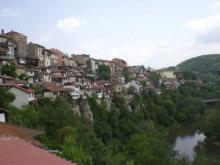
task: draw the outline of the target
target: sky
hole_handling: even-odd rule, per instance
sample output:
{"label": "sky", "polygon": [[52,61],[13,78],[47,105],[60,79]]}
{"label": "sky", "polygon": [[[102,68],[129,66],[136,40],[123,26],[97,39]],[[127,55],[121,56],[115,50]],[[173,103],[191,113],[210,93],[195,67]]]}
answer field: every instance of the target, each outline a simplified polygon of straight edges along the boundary
{"label": "sky", "polygon": [[129,65],[143,65],[158,68],[173,66],[189,58],[205,54],[209,54],[220,53],[220,0],[34,0],[0,0],[0,28],[7,32],[13,30],[27,35],[28,41],[43,45],[47,48],[56,48],[68,54],[89,54],[93,58],[110,60],[116,57],[121,58],[127,61]]}

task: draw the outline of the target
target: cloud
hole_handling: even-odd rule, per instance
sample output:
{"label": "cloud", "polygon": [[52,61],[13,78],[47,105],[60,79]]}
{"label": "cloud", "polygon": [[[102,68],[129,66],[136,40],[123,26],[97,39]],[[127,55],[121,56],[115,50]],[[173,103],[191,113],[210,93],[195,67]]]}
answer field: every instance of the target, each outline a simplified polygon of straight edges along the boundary
{"label": "cloud", "polygon": [[196,19],[188,21],[183,27],[184,27],[184,30],[188,30],[192,32],[195,36],[195,38],[198,42],[202,42],[206,43],[213,42],[213,43],[215,42],[220,43],[220,14],[216,14],[216,15],[201,19]]}
{"label": "cloud", "polygon": [[220,53],[220,13],[212,16],[203,18],[189,20],[179,27],[179,33],[172,38],[168,38],[156,40],[148,40],[148,39],[136,41],[127,41],[119,42],[112,40],[110,40],[104,36],[101,39],[97,37],[96,38],[86,37],[82,38],[70,37],[69,33],[62,33],[65,32],[75,32],[85,21],[77,19],[74,17],[70,17],[62,19],[57,22],[57,26],[50,31],[46,32],[41,38],[41,42],[48,47],[55,47],[65,52],[72,53],[83,53],[90,54],[93,58],[111,59],[115,57],[118,57],[126,60],[129,65],[141,65],[150,66],[156,68],[171,66],[175,65],[189,58],[205,54],[209,54]]}
{"label": "cloud", "polygon": [[194,19],[187,22],[183,25],[183,29],[188,29],[195,32],[200,33],[204,33],[208,32],[212,30],[214,30],[220,27],[220,14],[216,14],[218,15],[211,16],[203,19]]}
{"label": "cloud", "polygon": [[213,3],[210,7],[210,8],[212,11],[216,11],[220,9],[220,1],[217,1]]}
{"label": "cloud", "polygon": [[17,9],[9,8],[3,8],[5,9],[1,9],[0,12],[0,16],[7,17],[13,17],[21,15],[22,13],[21,9],[15,8]]}
{"label": "cloud", "polygon": [[85,20],[80,20],[74,17],[66,17],[66,18],[58,20],[57,23],[57,28],[63,31],[69,32],[73,32],[82,24],[86,22]]}

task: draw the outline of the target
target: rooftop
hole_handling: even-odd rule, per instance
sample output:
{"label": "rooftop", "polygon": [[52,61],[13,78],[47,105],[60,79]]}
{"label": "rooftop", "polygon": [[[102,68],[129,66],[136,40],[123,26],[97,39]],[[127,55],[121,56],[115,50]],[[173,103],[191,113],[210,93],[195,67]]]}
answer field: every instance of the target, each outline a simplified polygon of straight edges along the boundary
{"label": "rooftop", "polygon": [[76,164],[67,161],[39,148],[32,145],[21,139],[14,137],[1,137],[0,140],[0,153],[1,157],[0,160],[0,164],[5,165],[74,165]]}
{"label": "rooftop", "polygon": [[40,147],[43,147],[43,145],[39,142],[32,137],[34,137],[42,134],[44,132],[40,131],[39,131],[18,126],[0,123],[0,137],[17,137],[26,141],[32,144],[33,145]]}

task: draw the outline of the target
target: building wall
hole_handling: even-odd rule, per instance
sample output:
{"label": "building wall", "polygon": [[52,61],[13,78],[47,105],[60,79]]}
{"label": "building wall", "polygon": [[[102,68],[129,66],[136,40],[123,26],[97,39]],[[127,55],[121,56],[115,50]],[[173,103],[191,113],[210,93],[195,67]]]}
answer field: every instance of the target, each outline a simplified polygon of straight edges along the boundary
{"label": "building wall", "polygon": [[0,122],[1,122],[5,123],[6,121],[5,113],[0,113]]}
{"label": "building wall", "polygon": [[15,99],[11,104],[18,108],[19,108],[24,105],[27,105],[29,102],[29,95],[26,93],[18,89],[13,87],[14,88],[9,89],[10,92],[14,94],[16,98]]}
{"label": "building wall", "polygon": [[[52,92],[44,92],[44,97],[53,98],[51,99],[56,99],[57,95],[56,95]],[[59,96],[59,93],[58,94]]]}
{"label": "building wall", "polygon": [[175,79],[176,77],[176,76],[173,71],[164,71],[160,73],[161,77],[164,78],[170,79],[168,78]]}
{"label": "building wall", "polygon": [[10,32],[6,34],[9,39],[15,42],[16,42],[17,50],[16,48],[16,53],[17,57],[26,57],[27,55],[27,36],[23,35],[24,34],[14,33],[10,33]]}

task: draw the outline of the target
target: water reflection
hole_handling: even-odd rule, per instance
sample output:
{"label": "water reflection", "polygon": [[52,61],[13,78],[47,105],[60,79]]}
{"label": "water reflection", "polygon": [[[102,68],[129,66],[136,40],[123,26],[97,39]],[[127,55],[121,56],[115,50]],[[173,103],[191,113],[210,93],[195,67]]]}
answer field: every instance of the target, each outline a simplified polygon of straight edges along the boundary
{"label": "water reflection", "polygon": [[184,156],[188,157],[188,159],[192,161],[193,160],[196,153],[195,150],[196,146],[200,143],[204,142],[204,141],[206,137],[203,133],[196,131],[193,135],[177,136],[175,142],[173,150],[176,151],[179,156]]}

